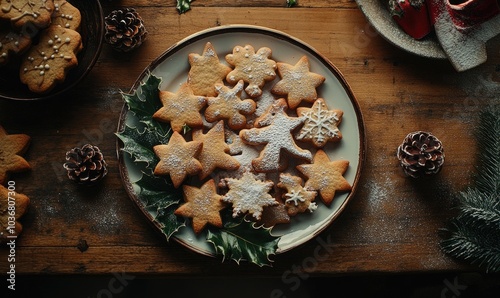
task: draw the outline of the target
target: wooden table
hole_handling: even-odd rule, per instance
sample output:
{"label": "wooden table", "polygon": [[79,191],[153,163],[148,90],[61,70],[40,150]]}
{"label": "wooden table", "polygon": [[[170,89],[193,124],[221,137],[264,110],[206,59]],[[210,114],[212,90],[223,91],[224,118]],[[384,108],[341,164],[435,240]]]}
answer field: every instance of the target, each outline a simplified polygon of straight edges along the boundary
{"label": "wooden table", "polygon": [[[498,97],[500,80],[500,38],[493,38],[488,44],[488,61],[477,68],[458,74],[447,60],[434,60],[415,56],[393,46],[375,32],[352,0],[301,0],[299,7],[285,8],[284,0],[239,1],[219,0],[195,1],[189,13],[178,15],[173,1],[156,0],[102,2],[105,14],[118,7],[135,7],[145,21],[150,36],[140,48],[130,53],[118,54],[105,44],[97,63],[89,75],[71,92],[57,99],[38,102],[0,101],[0,122],[9,133],[25,133],[33,138],[25,157],[33,167],[31,171],[13,176],[18,191],[31,197],[31,208],[22,220],[24,230],[16,246],[16,271],[21,274],[47,275],[102,274],[125,272],[134,275],[203,276],[264,276],[302,278],[307,274],[323,276],[387,273],[441,272],[472,270],[469,266],[453,260],[441,251],[439,231],[454,214],[455,194],[469,185],[476,161],[475,125],[480,111]],[[128,91],[145,67],[170,46],[191,34],[207,28],[234,23],[258,25],[277,29],[303,40],[325,55],[343,74],[353,90],[363,113],[366,127],[367,155],[358,190],[340,217],[318,237],[331,244],[322,251],[328,257],[320,263],[311,259],[320,244],[316,238],[300,247],[276,256],[272,267],[260,267],[243,262],[239,264],[197,254],[174,242],[168,243],[153,230],[143,215],[138,212],[125,191],[120,177],[116,152],[115,133],[123,101],[119,92]],[[446,152],[445,166],[440,174],[425,181],[409,179],[402,175],[394,152],[406,134],[416,130],[432,131],[443,142]],[[109,174],[97,188],[82,188],[68,180],[62,167],[66,151],[87,142],[100,146],[109,164]],[[5,270],[7,250],[0,250],[0,269]]]}

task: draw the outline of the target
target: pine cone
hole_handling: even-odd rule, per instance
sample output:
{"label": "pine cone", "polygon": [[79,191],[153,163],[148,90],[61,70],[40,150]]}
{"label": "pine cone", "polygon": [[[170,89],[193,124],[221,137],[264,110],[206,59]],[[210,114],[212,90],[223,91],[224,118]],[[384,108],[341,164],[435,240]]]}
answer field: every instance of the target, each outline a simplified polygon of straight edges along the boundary
{"label": "pine cone", "polygon": [[141,18],[134,8],[125,8],[123,9],[118,9],[111,12],[105,19],[105,34],[104,39],[109,44],[117,51],[126,52],[130,51],[140,46],[145,39],[148,33]]}
{"label": "pine cone", "polygon": [[416,178],[439,173],[444,162],[444,150],[441,142],[434,136],[430,133],[421,131],[417,131],[408,134],[401,145],[397,148],[397,156],[405,173],[409,176]]}
{"label": "pine cone", "polygon": [[92,184],[104,177],[107,173],[107,164],[104,159],[103,155],[98,147],[88,144],[87,144],[79,148],[74,148],[66,153],[66,158],[67,162],[62,166],[68,171],[68,178],[82,184]]}

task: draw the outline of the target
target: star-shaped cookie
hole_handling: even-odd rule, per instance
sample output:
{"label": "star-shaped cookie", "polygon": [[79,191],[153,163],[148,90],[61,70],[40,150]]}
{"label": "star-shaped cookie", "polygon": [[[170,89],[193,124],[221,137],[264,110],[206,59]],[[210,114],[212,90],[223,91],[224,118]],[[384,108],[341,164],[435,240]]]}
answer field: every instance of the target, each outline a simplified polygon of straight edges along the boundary
{"label": "star-shaped cookie", "polygon": [[271,90],[272,93],[282,96],[287,96],[287,101],[290,109],[296,108],[303,100],[307,102],[313,102],[317,97],[317,93],[316,88],[325,81],[325,77],[319,74],[315,73],[309,71],[310,67],[307,56],[303,56],[294,66],[283,62],[277,62],[278,73],[281,79],[280,81],[275,84]]}
{"label": "star-shaped cookie", "polygon": [[345,160],[341,160],[331,161],[326,153],[320,149],[315,154],[312,164],[302,164],[295,167],[308,178],[305,184],[305,188],[318,191],[322,200],[326,205],[330,205],[335,195],[336,191],[349,191],[353,188],[343,176],[349,165],[349,161]]}
{"label": "star-shaped cookie", "polygon": [[237,160],[228,154],[230,150],[229,145],[225,143],[224,124],[222,120],[221,120],[204,135],[201,129],[193,131],[193,140],[203,143],[202,148],[197,159],[199,160],[202,165],[202,169],[200,173],[200,179],[204,179],[209,175],[217,168],[229,170],[234,170],[239,168],[240,164]]}
{"label": "star-shaped cookie", "polygon": [[[29,206],[30,202],[29,198],[26,195],[15,192],[14,194],[4,186],[0,185],[0,230],[4,234],[0,233],[0,244],[8,240],[7,235],[12,236],[18,236],[22,231],[22,224],[18,221],[26,212]],[[15,201],[14,205],[10,204]],[[12,210],[12,206],[16,207]]]}
{"label": "star-shaped cookie", "polygon": [[244,47],[240,46],[233,47],[233,53],[226,55],[226,61],[235,67],[226,77],[226,79],[230,84],[234,84],[241,80],[248,84],[244,91],[251,97],[254,98],[259,96],[263,93],[261,89],[267,81],[271,81],[277,76],[275,71],[277,66],[274,60],[270,59],[272,52],[270,48],[264,47],[260,48],[256,53],[254,48],[250,45],[245,45]]}
{"label": "star-shaped cookie", "polygon": [[196,234],[200,233],[207,224],[210,224],[217,227],[222,227],[222,220],[219,212],[227,206],[221,201],[221,196],[217,194],[214,180],[212,178],[202,185],[200,189],[192,186],[184,185],[183,190],[185,203],[175,210],[174,214],[181,216],[187,217],[192,219],[192,223],[193,229]]}
{"label": "star-shaped cookie", "polygon": [[329,111],[323,98],[318,98],[314,103],[314,104],[311,108],[301,107],[297,108],[297,115],[304,118],[304,124],[300,131],[296,135],[296,140],[310,141],[318,148],[325,146],[328,141],[338,142],[342,138],[342,134],[338,128],[343,116],[343,111],[338,109],[330,110]]}
{"label": "star-shaped cookie", "polygon": [[207,101],[208,105],[205,111],[205,117],[207,121],[212,122],[219,120],[227,120],[227,125],[232,129],[237,130],[246,127],[247,121],[246,115],[252,114],[256,108],[256,103],[251,99],[243,100],[240,98],[244,83],[241,79],[232,89],[222,84],[216,84],[215,87],[218,97],[208,97]]}
{"label": "star-shaped cookie", "polygon": [[229,190],[222,198],[223,201],[227,203],[231,203],[233,208],[233,217],[236,217],[242,214],[248,213],[258,220],[261,218],[263,207],[277,205],[278,203],[269,193],[275,183],[268,181],[264,181],[256,180],[253,174],[246,171],[240,179],[227,178],[227,185]]}
{"label": "star-shaped cookie", "polygon": [[216,96],[215,84],[222,84],[225,77],[232,69],[228,66],[221,63],[213,46],[209,41],[205,45],[202,55],[191,53],[187,56],[191,67],[188,76],[188,82],[195,94],[205,96]]}
{"label": "star-shaped cookie", "polygon": [[312,212],[316,210],[317,206],[315,202],[313,202],[318,192],[309,190],[302,186],[303,182],[302,178],[292,175],[288,173],[280,173],[279,184],[278,182],[277,186],[286,190],[286,193],[283,194],[283,198],[285,201],[285,207],[287,211],[288,215],[293,216],[299,213],[302,213],[306,211]]}
{"label": "star-shaped cookie", "polygon": [[243,141],[251,145],[255,145],[266,144],[258,158],[254,159],[252,163],[255,171],[260,172],[273,172],[283,169],[282,154],[284,151],[294,157],[311,161],[312,157],[311,152],[297,146],[291,132],[303,122],[302,118],[290,117],[286,114],[287,105],[285,99],[281,98],[272,105],[264,115],[256,119],[255,124],[256,128],[248,129],[244,129],[240,131],[240,136]]}
{"label": "star-shaped cookie", "polygon": [[153,149],[156,155],[160,160],[155,167],[154,172],[155,175],[169,175],[175,188],[178,188],[188,175],[194,175],[198,173],[202,170],[202,165],[196,158],[201,150],[203,144],[198,141],[194,141],[186,142],[180,133],[174,131],[167,145],[157,145],[153,147]]}
{"label": "star-shaped cookie", "polygon": [[199,128],[203,126],[203,120],[200,111],[206,104],[206,97],[195,95],[187,83],[183,83],[177,92],[173,93],[168,91],[160,91],[159,96],[163,106],[153,114],[153,119],[164,122],[169,122],[173,130],[180,133],[185,125],[186,125],[192,128]]}
{"label": "star-shaped cookie", "polygon": [[23,134],[16,134],[8,135],[4,129],[0,125],[0,184],[6,183],[10,174],[11,173],[15,173],[31,169],[29,164],[23,157],[19,156],[24,153],[27,149],[29,145],[30,141],[30,136]]}

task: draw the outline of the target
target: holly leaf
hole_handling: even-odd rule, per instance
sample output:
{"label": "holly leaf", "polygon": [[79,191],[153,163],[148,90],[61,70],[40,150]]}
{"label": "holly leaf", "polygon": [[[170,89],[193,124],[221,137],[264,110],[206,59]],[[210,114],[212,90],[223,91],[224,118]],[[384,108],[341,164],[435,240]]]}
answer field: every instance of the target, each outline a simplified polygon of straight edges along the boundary
{"label": "holly leaf", "polygon": [[292,7],[296,5],[297,3],[297,1],[295,0],[288,0],[286,1],[287,7]]}
{"label": "holly leaf", "polygon": [[242,260],[246,260],[259,266],[271,265],[270,255],[275,255],[278,245],[279,237],[271,235],[269,228],[260,227],[256,227],[253,222],[249,222],[243,219],[238,222],[227,222],[224,227],[220,229],[208,229],[207,241],[213,244],[215,249],[216,253],[223,256],[223,260],[227,258],[232,259],[238,263]]}
{"label": "holly leaf", "polygon": [[159,160],[149,144],[151,141],[151,133],[140,133],[138,129],[130,127],[126,125],[123,131],[116,134],[119,139],[123,142],[123,147],[121,150],[130,154],[134,162],[144,162],[146,165],[146,169],[152,174],[155,166]]}
{"label": "holly leaf", "polygon": [[147,128],[148,128],[156,134],[163,136],[167,136],[169,132],[170,128],[167,124],[154,120],[152,115],[163,106],[159,97],[159,86],[161,82],[161,79],[152,74],[149,74],[146,79],[132,94],[122,93],[122,97],[127,104],[130,112],[132,112],[139,122],[145,124]]}
{"label": "holly leaf", "polygon": [[177,9],[180,15],[186,12],[191,9],[191,5],[190,5],[193,0],[177,0],[176,10]]}

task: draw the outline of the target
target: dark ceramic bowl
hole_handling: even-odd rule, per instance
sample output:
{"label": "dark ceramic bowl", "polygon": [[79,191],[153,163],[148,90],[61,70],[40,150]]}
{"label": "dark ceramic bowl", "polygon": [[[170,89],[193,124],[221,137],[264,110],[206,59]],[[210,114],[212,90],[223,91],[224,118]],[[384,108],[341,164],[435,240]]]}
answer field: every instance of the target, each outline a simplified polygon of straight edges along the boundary
{"label": "dark ceramic bowl", "polygon": [[69,90],[79,83],[91,70],[98,58],[101,51],[104,33],[104,24],[103,11],[101,6],[99,0],[68,0],[71,4],[79,9],[82,17],[80,33],[82,37],[82,41],[84,46],[81,52],[77,55],[79,63],[78,66],[69,71],[64,82],[59,84],[48,93],[44,94],[33,93],[20,81],[18,73],[19,72],[18,61],[13,61],[4,67],[0,68],[0,98],[11,100],[38,100],[50,98],[58,96]]}

